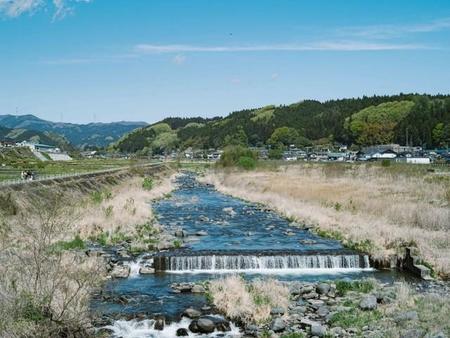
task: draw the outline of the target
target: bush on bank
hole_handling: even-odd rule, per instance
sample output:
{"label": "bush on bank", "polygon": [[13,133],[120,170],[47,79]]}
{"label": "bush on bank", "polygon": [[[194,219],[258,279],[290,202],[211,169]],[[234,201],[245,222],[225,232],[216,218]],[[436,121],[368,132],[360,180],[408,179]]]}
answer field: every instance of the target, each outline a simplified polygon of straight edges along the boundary
{"label": "bush on bank", "polygon": [[253,151],[247,148],[240,146],[227,146],[224,150],[219,161],[217,163],[218,166],[223,167],[238,167],[242,168],[246,170],[250,170],[255,168],[257,163],[257,154]]}

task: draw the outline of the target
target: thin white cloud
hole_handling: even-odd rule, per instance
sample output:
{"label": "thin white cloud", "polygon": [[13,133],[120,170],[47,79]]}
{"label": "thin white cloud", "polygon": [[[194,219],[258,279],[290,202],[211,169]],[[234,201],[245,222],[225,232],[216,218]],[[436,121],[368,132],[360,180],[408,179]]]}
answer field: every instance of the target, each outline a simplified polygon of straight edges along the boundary
{"label": "thin white cloud", "polygon": [[177,54],[179,55],[175,55],[172,59],[172,62],[178,65],[180,65],[184,64],[186,60],[186,56],[181,54]]}
{"label": "thin white cloud", "polygon": [[328,41],[320,42],[305,44],[275,44],[240,46],[217,46],[195,45],[187,45],[169,44],[165,45],[147,44],[139,44],[135,46],[134,50],[139,53],[185,53],[189,52],[206,53],[241,52],[259,52],[282,51],[370,51],[393,50],[402,50],[425,49],[429,47],[418,44],[404,44],[368,42],[352,41]]}
{"label": "thin white cloud", "polygon": [[33,13],[40,7],[45,4],[43,0],[0,0],[0,13],[9,17],[17,17],[25,13]]}
{"label": "thin white cloud", "polygon": [[88,3],[94,0],[0,0],[0,14],[9,17],[14,18],[26,13],[33,14],[39,9],[45,8],[51,4],[54,8],[54,12],[53,17],[54,20],[63,18],[67,15],[73,13],[74,7],[73,9],[74,4],[79,3]]}
{"label": "thin white cloud", "polygon": [[424,23],[409,25],[400,24],[400,25],[393,24],[387,25],[376,25],[368,26],[350,27],[339,29],[338,32],[342,35],[363,37],[367,38],[384,39],[394,38],[412,34],[437,32],[450,29],[450,18],[443,18],[428,23]]}

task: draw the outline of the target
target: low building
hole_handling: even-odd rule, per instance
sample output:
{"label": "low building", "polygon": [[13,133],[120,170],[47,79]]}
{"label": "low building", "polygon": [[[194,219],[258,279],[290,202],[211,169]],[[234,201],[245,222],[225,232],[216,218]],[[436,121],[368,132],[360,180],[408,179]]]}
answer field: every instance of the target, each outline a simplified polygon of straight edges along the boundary
{"label": "low building", "polygon": [[431,159],[428,157],[406,157],[406,163],[417,164],[429,164],[431,163]]}

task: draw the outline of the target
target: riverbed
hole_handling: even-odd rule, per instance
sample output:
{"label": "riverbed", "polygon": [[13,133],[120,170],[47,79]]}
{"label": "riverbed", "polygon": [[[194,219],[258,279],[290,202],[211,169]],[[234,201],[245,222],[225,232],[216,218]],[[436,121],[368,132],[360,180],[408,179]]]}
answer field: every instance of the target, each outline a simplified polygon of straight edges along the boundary
{"label": "riverbed", "polygon": [[[139,275],[139,257],[134,264],[131,275],[127,278],[110,280],[105,286],[101,298],[93,299],[92,310],[100,316],[113,320],[108,327],[114,337],[174,337],[173,333],[180,327],[187,327],[189,320],[181,316],[182,312],[189,307],[200,309],[208,304],[203,294],[175,293],[171,287],[172,283],[187,283],[200,282],[221,277],[231,273],[240,273],[246,278],[274,278],[285,281],[310,281],[344,279],[357,279],[372,277],[388,282],[395,278],[395,274],[377,271],[370,267],[366,256],[346,250],[338,241],[319,237],[306,228],[294,223],[263,206],[246,202],[217,192],[212,186],[199,183],[194,174],[187,173],[177,178],[177,189],[167,198],[154,202],[152,206],[160,224],[169,232],[177,235],[177,244],[184,246],[175,250],[161,253],[168,262],[178,262],[164,271],[160,271],[150,275]],[[155,331],[153,319],[163,315],[168,324],[163,331]],[[239,329],[233,326],[231,331],[224,334],[229,337],[239,336]]]}

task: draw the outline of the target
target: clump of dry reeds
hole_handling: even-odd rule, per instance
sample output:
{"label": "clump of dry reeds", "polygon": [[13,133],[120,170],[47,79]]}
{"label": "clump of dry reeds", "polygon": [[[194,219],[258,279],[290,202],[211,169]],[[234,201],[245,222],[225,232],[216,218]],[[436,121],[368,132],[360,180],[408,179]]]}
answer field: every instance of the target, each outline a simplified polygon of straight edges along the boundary
{"label": "clump of dry reeds", "polygon": [[256,280],[252,282],[247,282],[237,275],[233,275],[220,279],[212,281],[209,287],[209,291],[215,306],[228,317],[234,320],[246,323],[260,323],[269,320],[272,307],[282,307],[286,312],[289,302],[289,289],[280,282],[272,279],[264,280]]}

